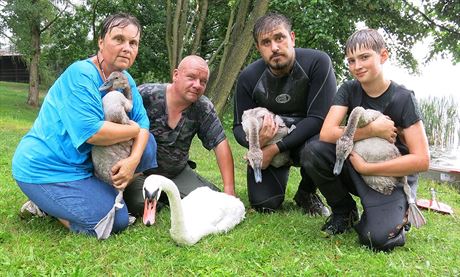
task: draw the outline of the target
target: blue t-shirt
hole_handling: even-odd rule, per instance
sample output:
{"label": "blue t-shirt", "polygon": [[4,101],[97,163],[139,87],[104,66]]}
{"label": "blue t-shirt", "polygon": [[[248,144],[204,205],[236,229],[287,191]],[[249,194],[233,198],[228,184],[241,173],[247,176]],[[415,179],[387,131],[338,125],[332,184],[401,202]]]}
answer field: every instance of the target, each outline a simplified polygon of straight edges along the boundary
{"label": "blue t-shirt", "polygon": [[[58,78],[50,89],[45,99],[38,115],[30,131],[22,138],[13,157],[12,166],[13,177],[19,181],[29,183],[48,183],[73,181],[83,179],[93,175],[93,165],[91,159],[91,153],[92,145],[85,142],[102,128],[104,120],[102,104],[102,97],[106,94],[100,92],[99,87],[104,83],[91,59],[81,61],[77,61],[67,68],[62,75]],[[125,70],[124,74],[128,77],[133,97],[133,109],[128,115],[130,119],[138,123],[141,128],[149,130],[149,121],[139,93],[133,78]]]}

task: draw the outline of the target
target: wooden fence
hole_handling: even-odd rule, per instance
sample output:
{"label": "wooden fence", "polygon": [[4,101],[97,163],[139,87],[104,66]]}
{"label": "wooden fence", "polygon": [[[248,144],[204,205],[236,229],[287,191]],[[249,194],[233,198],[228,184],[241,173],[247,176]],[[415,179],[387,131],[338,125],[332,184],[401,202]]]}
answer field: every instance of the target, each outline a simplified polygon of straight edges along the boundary
{"label": "wooden fence", "polygon": [[19,82],[25,83],[29,82],[29,72],[26,65],[23,61],[19,55],[0,55],[0,81]]}

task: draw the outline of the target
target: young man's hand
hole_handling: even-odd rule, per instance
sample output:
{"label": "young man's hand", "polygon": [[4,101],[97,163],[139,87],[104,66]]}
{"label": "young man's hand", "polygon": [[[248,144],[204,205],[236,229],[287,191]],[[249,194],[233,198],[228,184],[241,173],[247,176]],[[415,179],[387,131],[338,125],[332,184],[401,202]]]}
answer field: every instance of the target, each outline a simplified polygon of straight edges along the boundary
{"label": "young man's hand", "polygon": [[385,116],[381,116],[377,118],[377,119],[370,123],[370,125],[372,132],[372,136],[374,136],[382,138],[390,142],[391,143],[395,143],[397,134],[397,129],[394,125],[394,123],[389,117]]}

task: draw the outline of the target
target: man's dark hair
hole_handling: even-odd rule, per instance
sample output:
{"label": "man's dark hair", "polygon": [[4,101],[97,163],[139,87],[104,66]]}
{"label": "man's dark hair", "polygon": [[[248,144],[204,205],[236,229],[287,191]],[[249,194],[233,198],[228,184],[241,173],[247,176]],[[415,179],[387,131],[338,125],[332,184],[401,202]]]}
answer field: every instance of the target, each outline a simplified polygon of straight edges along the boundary
{"label": "man's dark hair", "polygon": [[125,13],[118,13],[109,16],[103,21],[100,27],[99,38],[104,38],[106,34],[110,32],[114,27],[118,27],[123,28],[131,24],[135,25],[137,27],[139,35],[141,35],[141,31],[142,29],[140,24],[137,18],[129,14]]}
{"label": "man's dark hair", "polygon": [[281,14],[275,13],[269,13],[257,19],[254,26],[253,31],[253,37],[256,44],[258,44],[258,39],[261,34],[269,32],[281,25],[283,25],[287,30],[290,34],[292,28],[292,24],[290,20],[288,18]]}

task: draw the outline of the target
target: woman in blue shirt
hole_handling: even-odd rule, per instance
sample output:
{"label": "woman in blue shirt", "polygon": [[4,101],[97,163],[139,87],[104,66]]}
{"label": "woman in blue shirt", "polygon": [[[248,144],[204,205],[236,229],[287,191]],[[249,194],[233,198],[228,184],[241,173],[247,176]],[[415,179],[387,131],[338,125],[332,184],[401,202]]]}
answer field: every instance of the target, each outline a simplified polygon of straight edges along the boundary
{"label": "woman in blue shirt", "polygon": [[[156,144],[154,138],[148,133],[149,121],[134,80],[126,70],[133,64],[138,52],[141,30],[138,20],[130,15],[121,13],[107,17],[102,24],[98,44],[99,50],[96,56],[74,63],[66,69],[49,90],[38,116],[31,129],[20,142],[13,158],[13,176],[21,189],[42,211],[57,218],[73,232],[95,235],[94,227],[107,213],[113,206],[118,189],[122,190],[130,183],[135,173],[156,166]],[[100,93],[99,88],[113,71],[122,71],[128,77],[133,96],[133,110],[128,114],[131,124],[125,125],[105,121],[102,106],[102,98],[106,92]],[[91,150],[93,145],[110,145],[134,139],[130,156],[116,163],[112,169],[112,187],[93,176],[93,165],[91,161]],[[128,226],[128,213],[125,205],[122,209],[117,210],[112,232],[120,232]]]}

